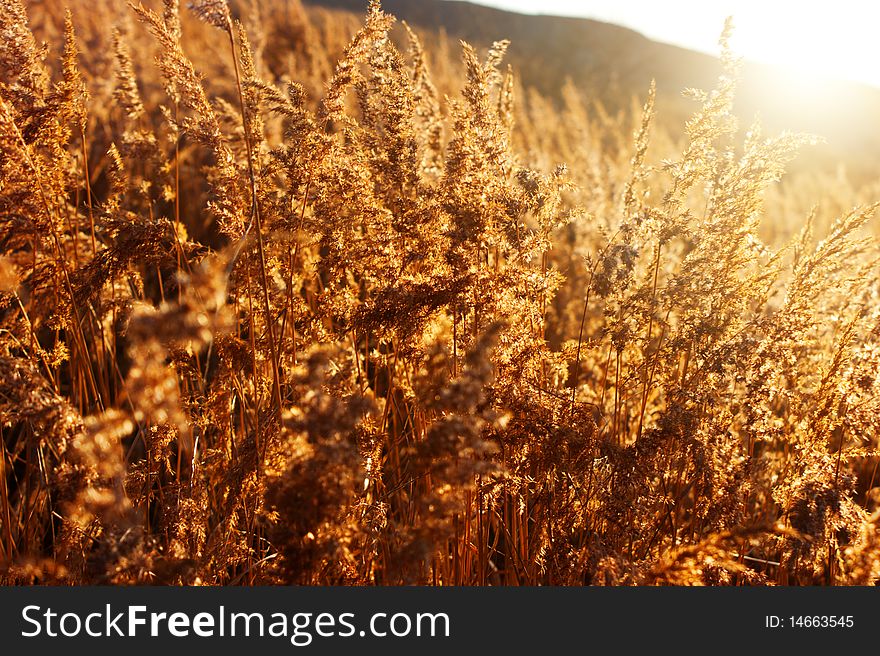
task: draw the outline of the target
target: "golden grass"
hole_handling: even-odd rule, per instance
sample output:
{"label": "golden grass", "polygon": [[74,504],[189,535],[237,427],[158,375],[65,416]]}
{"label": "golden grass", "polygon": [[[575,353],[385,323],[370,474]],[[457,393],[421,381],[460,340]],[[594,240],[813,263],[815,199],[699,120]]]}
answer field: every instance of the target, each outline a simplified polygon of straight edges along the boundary
{"label": "golden grass", "polygon": [[[732,112],[738,67],[722,36],[722,75],[714,91],[689,91],[697,108],[679,145],[655,124],[653,88],[635,116],[609,116],[568,85],[562,108],[522,88],[502,65],[506,41],[482,54],[463,43],[461,65],[448,60],[443,46],[425,51],[416,32],[397,30],[375,1],[353,38],[348,18],[299,6],[200,0],[189,15],[172,0],[151,6],[77,2],[67,18],[52,1],[28,9],[18,0],[0,0],[0,438],[0,582],[10,583],[578,585],[583,584],[873,584],[880,573],[876,471],[880,413],[880,314],[877,241],[866,228],[876,206],[848,208],[830,222],[822,212],[844,204],[849,192],[809,200],[809,183],[779,185],[784,167],[809,138],[738,131]],[[825,210],[792,215],[816,202]]]}

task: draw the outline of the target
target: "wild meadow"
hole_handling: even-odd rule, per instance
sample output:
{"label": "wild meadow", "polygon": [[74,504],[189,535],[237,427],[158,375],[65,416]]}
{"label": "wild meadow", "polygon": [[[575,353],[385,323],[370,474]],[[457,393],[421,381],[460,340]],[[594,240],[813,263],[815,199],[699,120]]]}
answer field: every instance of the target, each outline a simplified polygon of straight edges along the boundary
{"label": "wild meadow", "polygon": [[804,134],[768,134],[734,116],[739,62],[722,33],[716,87],[687,90],[693,117],[673,130],[657,114],[652,86],[627,111],[609,112],[570,82],[551,100],[523,86],[505,62],[506,41],[470,45],[399,23],[373,0],[365,17],[290,2],[147,1],[0,0],[0,580],[3,584],[338,585],[873,585],[880,574],[878,443],[880,436],[880,270],[876,203],[838,181],[785,176],[786,167],[816,140]]}

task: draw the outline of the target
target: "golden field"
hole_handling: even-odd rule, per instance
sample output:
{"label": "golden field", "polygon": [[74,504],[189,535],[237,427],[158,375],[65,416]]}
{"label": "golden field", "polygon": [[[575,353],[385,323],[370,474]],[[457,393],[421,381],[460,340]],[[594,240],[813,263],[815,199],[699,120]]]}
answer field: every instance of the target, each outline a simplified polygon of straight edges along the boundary
{"label": "golden field", "polygon": [[0,0],[0,582],[7,584],[325,585],[873,585],[880,574],[878,443],[880,435],[880,276],[875,185],[850,183],[843,174],[802,171],[784,178],[785,167],[815,139],[793,133],[768,134],[734,116],[739,63],[722,35],[715,88],[689,91],[691,118],[673,127],[658,114],[653,86],[612,112],[570,81],[552,98],[524,85],[505,63],[506,41],[480,48],[400,24],[373,2],[366,17],[288,2],[119,3]]}

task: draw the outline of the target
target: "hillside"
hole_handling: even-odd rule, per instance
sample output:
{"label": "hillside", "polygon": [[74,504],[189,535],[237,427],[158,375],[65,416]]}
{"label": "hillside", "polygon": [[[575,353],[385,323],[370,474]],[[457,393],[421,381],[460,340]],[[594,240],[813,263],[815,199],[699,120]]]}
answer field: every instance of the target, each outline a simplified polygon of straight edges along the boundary
{"label": "hillside", "polygon": [[[718,74],[718,63],[714,57],[648,39],[634,30],[590,19],[520,14],[453,0],[383,0],[384,10],[426,31],[443,29],[451,37],[485,47],[502,37],[511,40],[508,58],[526,87],[533,87],[548,97],[557,97],[566,79],[570,77],[585,94],[600,101],[608,108],[628,107],[633,96],[643,97],[652,79],[656,79],[659,117],[675,130],[691,113],[694,106],[679,93],[688,87],[711,88]],[[880,114],[880,90],[866,85],[829,79],[794,80],[783,70],[755,63],[745,63],[736,108],[743,122],[751,122],[757,114],[769,131],[790,130],[808,132],[822,137],[828,142],[816,152],[828,166],[842,159],[853,173],[864,173],[875,165],[880,147],[880,126],[875,118]],[[368,0],[308,0],[307,4],[364,13]]]}

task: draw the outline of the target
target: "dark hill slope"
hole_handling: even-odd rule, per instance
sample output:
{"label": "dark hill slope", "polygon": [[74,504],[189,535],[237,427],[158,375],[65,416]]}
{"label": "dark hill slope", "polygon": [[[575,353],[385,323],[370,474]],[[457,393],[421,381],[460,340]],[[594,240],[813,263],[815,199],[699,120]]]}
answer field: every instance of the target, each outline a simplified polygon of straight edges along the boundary
{"label": "dark hill slope", "polygon": [[[644,96],[652,78],[657,81],[659,116],[671,126],[680,125],[694,107],[679,94],[686,87],[711,88],[720,70],[717,60],[711,56],[649,39],[635,31],[603,22],[581,18],[524,15],[459,1],[437,0],[383,0],[384,10],[426,31],[444,29],[448,35],[483,47],[498,39],[511,39],[508,58],[526,87],[533,87],[548,97],[557,97],[567,77],[581,89],[610,108],[629,106],[632,96]],[[736,108],[746,122],[758,114],[769,131],[789,130],[804,131],[822,136],[829,142],[816,153],[828,161],[842,159],[855,171],[872,169],[880,160],[880,90],[869,86],[827,79],[793,81],[785,73],[769,66],[747,63],[744,69]],[[364,13],[368,0],[308,0],[307,4]]]}

